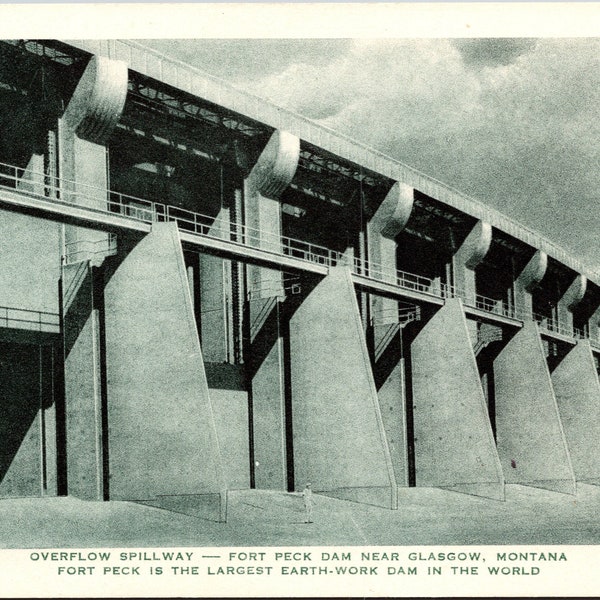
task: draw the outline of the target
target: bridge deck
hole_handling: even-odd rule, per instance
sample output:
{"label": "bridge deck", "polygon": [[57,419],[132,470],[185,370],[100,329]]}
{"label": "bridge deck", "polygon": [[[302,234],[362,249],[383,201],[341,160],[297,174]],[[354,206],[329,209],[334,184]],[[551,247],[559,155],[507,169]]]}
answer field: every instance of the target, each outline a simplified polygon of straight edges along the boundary
{"label": "bridge deck", "polygon": [[[191,247],[226,258],[275,269],[283,269],[325,276],[333,265],[346,263],[340,253],[300,241],[278,236],[276,242],[267,239],[266,249],[263,245],[262,234],[243,226],[236,226],[230,231],[215,230],[205,222],[209,217],[141,199],[131,198],[105,190],[108,200],[106,210],[76,204],[23,189],[14,189],[15,176],[1,175],[0,180],[0,207],[5,209],[59,222],[116,234],[129,233],[144,235],[151,231],[153,221],[175,220],[179,225],[181,241]],[[365,264],[356,261],[349,265],[355,285],[372,292],[400,300],[408,300],[441,307],[449,293],[430,289],[425,285],[430,282],[424,278],[400,271],[391,275],[374,268],[372,274],[365,274]],[[471,317],[502,326],[522,327],[522,320],[514,315],[485,309],[487,304],[476,301],[476,306],[465,305],[465,313]],[[540,326],[543,335],[551,339],[574,344],[577,337]],[[69,196],[59,187],[50,187],[54,195]],[[129,201],[144,203],[141,208],[128,205]],[[1,185],[8,179],[12,186]]]}

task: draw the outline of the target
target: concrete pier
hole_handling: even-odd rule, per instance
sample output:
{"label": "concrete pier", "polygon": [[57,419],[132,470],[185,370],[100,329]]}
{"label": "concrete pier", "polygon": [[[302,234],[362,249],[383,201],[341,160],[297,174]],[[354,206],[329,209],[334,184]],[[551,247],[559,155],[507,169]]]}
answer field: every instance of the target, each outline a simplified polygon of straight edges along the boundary
{"label": "concrete pier", "polygon": [[548,257],[546,253],[539,250],[538,249],[516,279],[514,285],[515,305],[517,313],[521,315],[523,319],[533,319],[532,297],[531,293],[542,280],[546,272],[548,263]]}
{"label": "concrete pier", "polygon": [[571,494],[575,494],[575,477],[543,348],[538,328],[533,321],[526,321],[521,329],[506,345],[494,362],[496,425],[498,450],[506,482],[532,486]]}
{"label": "concrete pier", "polygon": [[483,221],[478,221],[465,239],[460,247],[453,256],[454,284],[457,293],[462,299],[466,303],[472,306],[475,304],[476,291],[474,270],[483,259],[489,250],[492,238],[492,228],[490,224]]}
{"label": "concrete pier", "polygon": [[114,499],[148,501],[160,504],[162,497],[220,495],[225,489],[220,452],[201,350],[195,325],[179,236],[175,223],[159,224],[125,256],[106,282],[104,289],[107,392],[109,495]]}
{"label": "concrete pier", "polygon": [[[285,297],[282,272],[251,265],[247,267],[248,310],[250,343],[248,347],[251,381],[254,465],[254,487],[269,489],[286,489],[288,485],[288,459],[286,453],[286,424],[284,354],[284,335],[282,327],[281,303]],[[284,131],[277,130],[272,135],[245,182],[244,191],[247,230],[245,234],[250,244],[274,252],[280,252],[282,248],[281,209],[279,198],[292,180],[297,167],[301,143],[298,138]]]}
{"label": "concrete pier", "polygon": [[65,379],[67,448],[68,493],[78,498],[89,500],[103,500],[107,495],[105,490],[106,469],[102,413],[106,409],[103,405],[103,386],[105,382],[102,377],[101,360],[102,347],[100,314],[101,300],[98,289],[103,283],[97,269],[92,269],[89,260],[64,267],[62,280],[63,298],[64,363]]}
{"label": "concrete pier", "polygon": [[585,295],[587,287],[587,279],[584,275],[578,274],[564,293],[559,300],[557,304],[557,315],[560,323],[564,324],[568,331],[573,328],[573,310],[583,299]]}
{"label": "concrete pier", "polygon": [[319,283],[293,315],[290,322],[291,378],[293,404],[294,466],[296,489],[302,489],[306,482],[311,482],[315,491],[330,496],[395,508],[397,504],[397,487],[374,382],[356,298],[348,268],[336,267]]}
{"label": "concrete pier", "polygon": [[563,428],[571,459],[576,481],[600,485],[600,418],[600,383],[589,341],[581,340],[568,353],[553,371],[551,377]]}
{"label": "concrete pier", "polygon": [[[399,486],[408,486],[408,468],[406,418],[405,364],[402,356],[401,325],[399,321],[399,305],[397,300],[371,294],[371,316],[374,369],[380,408],[395,474],[396,481]],[[414,199],[414,189],[406,185],[396,182],[383,200],[368,226],[368,245],[370,269],[375,271],[374,275],[394,284],[397,278],[397,245],[395,238],[405,226],[413,209]]]}
{"label": "concrete pier", "polygon": [[[97,56],[92,56],[58,125],[59,175],[66,180],[62,183],[61,198],[65,201],[84,206],[106,210],[108,199],[106,191],[108,187],[107,156],[106,142],[114,129],[123,110],[127,93],[128,72],[126,63]],[[77,253],[77,260],[89,259],[102,262],[102,249],[108,245],[108,235],[103,232],[66,225],[64,237],[67,253]]]}
{"label": "concrete pier", "polygon": [[451,299],[433,316],[416,337],[411,346],[413,410],[416,486],[437,487],[502,500],[504,496],[504,480],[498,457],[465,317],[460,299]]}

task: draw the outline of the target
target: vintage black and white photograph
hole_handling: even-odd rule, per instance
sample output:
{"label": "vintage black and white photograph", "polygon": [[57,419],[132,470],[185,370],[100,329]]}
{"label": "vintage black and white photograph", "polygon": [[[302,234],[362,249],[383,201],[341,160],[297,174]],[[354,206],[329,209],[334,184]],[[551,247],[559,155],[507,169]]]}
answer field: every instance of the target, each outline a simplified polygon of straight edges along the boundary
{"label": "vintage black and white photograph", "polygon": [[[394,577],[397,585],[418,574],[534,576],[570,561],[565,547],[600,544],[600,151],[600,37],[277,37],[270,37],[2,39],[0,47],[0,548],[27,550],[28,560],[61,576],[162,574],[234,577],[243,594],[244,577],[339,575]],[[544,547],[486,554],[469,550],[487,545]]]}

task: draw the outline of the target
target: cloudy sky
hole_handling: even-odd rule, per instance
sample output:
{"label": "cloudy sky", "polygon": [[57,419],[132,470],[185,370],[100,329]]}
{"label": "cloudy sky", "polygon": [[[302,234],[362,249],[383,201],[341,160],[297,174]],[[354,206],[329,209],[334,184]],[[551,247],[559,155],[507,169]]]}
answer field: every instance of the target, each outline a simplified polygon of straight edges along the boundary
{"label": "cloudy sky", "polygon": [[471,195],[531,227],[576,254],[593,269],[600,269],[600,39],[496,39],[292,40],[201,40],[174,42],[164,39],[145,43],[242,88],[346,134]]}

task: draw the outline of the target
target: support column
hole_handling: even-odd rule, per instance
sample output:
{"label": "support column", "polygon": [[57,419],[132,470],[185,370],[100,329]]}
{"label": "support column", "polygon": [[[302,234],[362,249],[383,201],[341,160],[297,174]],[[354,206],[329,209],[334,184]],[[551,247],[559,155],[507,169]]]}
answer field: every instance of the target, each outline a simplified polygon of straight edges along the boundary
{"label": "support column", "polygon": [[[396,284],[397,270],[396,252],[397,248],[395,238],[404,228],[412,211],[414,200],[414,188],[396,181],[368,225],[368,241],[369,263],[372,269],[376,271],[374,274],[389,283]],[[372,312],[374,324],[379,325],[398,322],[397,308],[399,303],[395,300],[373,295],[372,300]]]}
{"label": "support column", "polygon": [[98,294],[94,292],[98,288],[97,270],[92,268],[88,260],[63,267],[62,280],[66,416],[68,495],[88,500],[101,500],[105,498],[105,481],[106,477],[102,417],[103,410],[101,361],[100,310]]}
{"label": "support column", "polygon": [[[106,210],[108,181],[106,143],[118,122],[124,106],[127,93],[128,71],[125,62],[111,60],[105,57],[92,56],[58,125],[60,168],[60,177],[69,182],[63,183],[61,199],[79,205]],[[77,257],[82,260],[95,258],[97,252],[102,259],[102,252],[108,249],[108,233],[66,225],[65,230],[65,243],[67,253],[78,252]]]}
{"label": "support column", "polygon": [[533,321],[526,320],[523,327],[503,349],[494,362],[496,427],[498,450],[506,482],[532,486],[571,494],[575,494],[575,478],[541,339],[537,326]]}
{"label": "support column", "polygon": [[[221,363],[228,362],[232,359],[231,276],[231,261],[220,257],[207,254],[199,254],[199,276],[201,307],[200,313],[202,341],[205,360],[211,363]],[[214,220],[208,235],[229,239],[230,221],[230,209],[226,206],[222,206]]]}
{"label": "support column", "polygon": [[470,494],[504,500],[504,480],[496,448],[475,358],[460,299],[450,299],[431,319],[417,336],[411,346],[413,412],[416,482],[418,486],[437,487]]}
{"label": "support column", "polygon": [[[254,483],[256,488],[287,489],[286,426],[284,348],[284,341],[280,304],[285,297],[281,271],[248,265],[247,269],[248,279],[248,309],[250,344],[249,354],[250,362],[253,435],[254,463]],[[293,179],[299,159],[300,143],[298,138],[284,131],[275,131],[245,182],[246,239],[249,244],[277,253],[283,252],[281,236],[281,210],[279,198]]]}
{"label": "support column", "polygon": [[393,508],[397,508],[397,485],[378,400],[350,270],[346,267],[335,267],[311,292],[290,319],[290,368],[293,411],[294,467],[296,489],[301,489],[309,481],[315,491],[330,496]]}
{"label": "support column", "polygon": [[475,274],[475,269],[483,259],[489,250],[492,238],[492,229],[490,224],[482,221],[478,221],[453,257],[454,283],[457,293],[462,299],[464,303],[474,307],[475,303],[476,293]]}
{"label": "support column", "polygon": [[578,274],[567,290],[559,300],[557,304],[558,320],[561,328],[566,327],[567,329],[566,333],[568,334],[573,331],[573,310],[582,300],[585,294],[587,287],[587,279],[585,275]]}
{"label": "support column", "polygon": [[[292,181],[298,164],[300,148],[300,139],[284,131],[277,130],[273,134],[245,182],[246,239],[248,244],[277,253],[282,253],[281,226],[281,209],[279,201],[280,196]],[[250,289],[264,290],[260,297],[283,295],[281,275],[278,271],[252,266],[249,270]]]}
{"label": "support column", "polygon": [[515,305],[516,314],[524,320],[533,320],[532,292],[542,280],[547,270],[548,260],[547,254],[538,249],[515,281],[514,285]]}
{"label": "support column", "polygon": [[589,340],[580,340],[553,371],[551,377],[559,409],[561,420],[568,446],[575,475],[577,481],[600,485],[600,403],[600,384]]}
{"label": "support column", "polygon": [[591,316],[588,321],[589,336],[591,341],[597,345],[600,345],[600,308],[599,306]]}
{"label": "support column", "polygon": [[[375,379],[378,383],[378,399],[397,483],[401,486],[408,486],[408,467],[406,421],[406,400],[404,359],[401,355],[401,344],[398,300],[370,294],[373,341]],[[367,232],[370,274],[389,282],[395,284],[397,276],[396,259],[397,246],[395,238],[405,226],[412,211],[414,199],[414,189],[397,181],[390,190],[369,223]]]}

